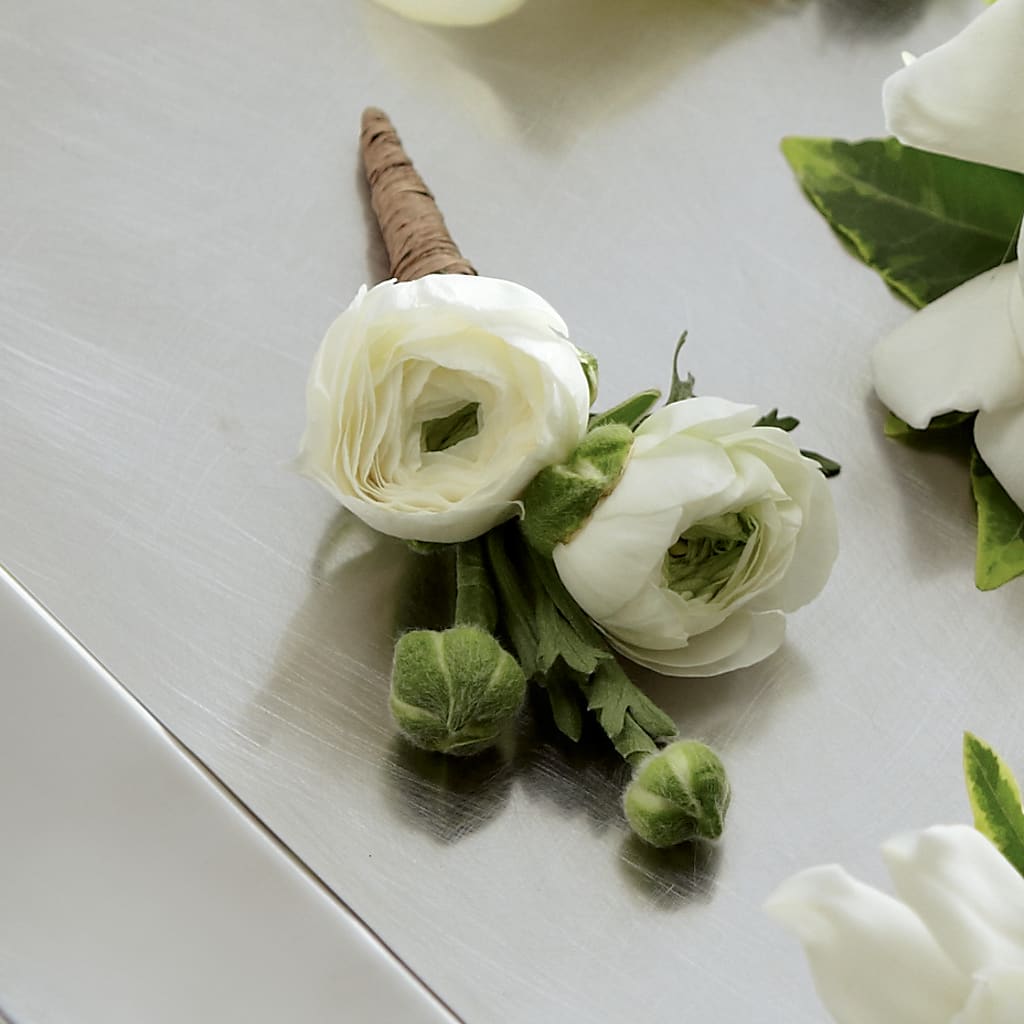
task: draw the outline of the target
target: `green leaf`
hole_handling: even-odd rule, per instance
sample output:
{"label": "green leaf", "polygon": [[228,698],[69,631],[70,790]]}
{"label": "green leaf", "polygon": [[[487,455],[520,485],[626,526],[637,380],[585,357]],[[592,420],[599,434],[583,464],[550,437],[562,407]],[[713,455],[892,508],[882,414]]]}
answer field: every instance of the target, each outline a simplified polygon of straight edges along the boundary
{"label": "green leaf", "polygon": [[1010,259],[1024,203],[1024,175],[912,149],[891,138],[851,143],[833,139],[791,137],[784,140],[781,149],[812,202],[856,255],[881,274],[887,283],[915,306],[923,306],[962,283]]}
{"label": "green leaf", "polygon": [[610,659],[601,663],[594,674],[582,687],[588,702],[588,709],[597,713],[598,722],[623,757],[632,760],[636,755],[648,753],[654,750],[658,741],[670,739],[678,735],[674,721],[636,687],[616,660]]}
{"label": "green leaf", "polygon": [[969,732],[965,732],[963,750],[965,779],[976,828],[990,840],[1020,873],[1024,875],[1024,812],[1021,805],[1021,794],[1017,782],[1009,768],[992,748]]}
{"label": "green leaf", "polygon": [[648,416],[653,407],[661,397],[661,392],[655,388],[638,393],[603,413],[591,417],[589,426],[590,430],[610,424],[621,424],[633,429]]}
{"label": "green leaf", "polygon": [[679,339],[673,356],[672,367],[672,379],[667,402],[669,404],[693,397],[694,391],[695,379],[692,374],[688,374],[685,380],[680,378],[678,370],[678,361],[680,352],[687,340],[688,332],[684,331]]}
{"label": "green leaf", "polygon": [[[527,679],[532,678],[537,673],[539,654],[534,612],[535,596],[528,591],[523,574],[517,568],[506,546],[510,541],[525,552],[525,545],[519,539],[518,530],[507,525],[493,529],[486,534],[486,548],[500,602],[500,619],[514,647],[519,662]],[[521,551],[514,552],[522,558]]]}
{"label": "green leaf", "polygon": [[828,478],[832,478],[839,475],[841,471],[841,465],[833,459],[808,449],[801,449],[801,454],[805,457],[811,459],[819,464],[822,473]]}
{"label": "green leaf", "polygon": [[779,416],[777,408],[774,408],[759,419],[754,425],[757,427],[775,427],[788,432],[793,430],[798,426],[800,421],[797,418],[789,416]]}
{"label": "green leaf", "polygon": [[956,429],[973,420],[977,413],[954,411],[933,418],[925,428],[921,429],[913,428],[893,413],[888,411],[884,427],[885,436],[895,439],[901,439],[917,438],[929,433],[938,433]]}
{"label": "green leaf", "polygon": [[578,742],[582,734],[583,722],[578,679],[561,660],[550,672],[537,680],[546,692],[556,727],[568,738],[574,742]]}
{"label": "green leaf", "polygon": [[479,431],[478,411],[480,403],[470,403],[448,416],[426,421],[421,426],[420,444],[422,452],[439,452],[451,447],[463,440],[476,436]]}
{"label": "green leaf", "polygon": [[971,460],[971,477],[973,493],[978,506],[978,532],[975,575],[977,587],[981,590],[993,590],[1024,573],[1024,512],[1013,501],[974,449]]}

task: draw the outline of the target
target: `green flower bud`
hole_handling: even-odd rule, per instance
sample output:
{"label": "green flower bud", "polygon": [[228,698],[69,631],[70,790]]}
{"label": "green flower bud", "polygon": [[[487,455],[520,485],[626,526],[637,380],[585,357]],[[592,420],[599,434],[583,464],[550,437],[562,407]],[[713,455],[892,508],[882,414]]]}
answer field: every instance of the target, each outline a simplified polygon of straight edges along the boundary
{"label": "green flower bud", "polygon": [[531,546],[548,558],[557,544],[566,542],[581,528],[602,498],[612,490],[622,474],[634,440],[632,431],[624,424],[610,423],[591,429],[566,462],[544,468],[531,482],[522,496],[523,508],[522,530]]}
{"label": "green flower bud", "polygon": [[624,795],[624,810],[633,831],[647,843],[661,849],[695,839],[717,840],[721,835],[731,795],[725,769],[717,755],[708,746],[693,740],[676,741],[642,763]]}
{"label": "green flower bud", "polygon": [[390,696],[391,711],[401,731],[413,744],[426,750],[456,755],[472,755],[493,745],[524,703],[526,679],[517,661],[501,648],[494,636],[475,626],[462,625],[442,632],[422,630],[405,633],[396,644]]}

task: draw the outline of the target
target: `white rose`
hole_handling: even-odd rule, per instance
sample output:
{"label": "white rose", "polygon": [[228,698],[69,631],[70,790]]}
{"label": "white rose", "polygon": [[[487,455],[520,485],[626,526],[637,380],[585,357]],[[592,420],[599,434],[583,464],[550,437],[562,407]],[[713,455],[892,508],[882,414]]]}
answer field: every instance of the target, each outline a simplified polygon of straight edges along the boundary
{"label": "white rose", "polygon": [[778,428],[756,427],[757,409],[710,397],[698,397],[665,406],[640,425],[621,478],[569,542],[555,546],[552,559],[566,588],[623,654],[640,664],[673,676],[708,676],[750,665],[772,654],[782,643],[786,613],[814,599],[825,584],[837,552],[837,530],[831,495],[817,464],[801,455],[787,434]]}
{"label": "white rose", "polygon": [[968,826],[941,826],[893,838],[882,849],[898,899],[854,879],[837,865],[812,868],[785,881],[764,906],[768,914],[791,930],[804,945],[820,998],[836,1021],[847,1024],[1017,1024],[1024,1016],[1024,879],[983,835]]}
{"label": "white rose", "polygon": [[502,18],[518,10],[526,0],[377,0],[380,4],[409,19],[426,23],[445,26],[469,26],[486,24]]}
{"label": "white rose", "polygon": [[[975,442],[983,459],[1018,506],[1024,508],[1024,352],[1024,234],[1017,250],[1018,260],[977,276],[919,311],[875,348],[872,359],[875,388],[883,403],[913,427],[922,428],[935,416],[956,410],[979,413],[975,425]],[[883,96],[889,127],[905,144],[1024,173],[1024,0],[1000,0],[951,41],[916,60],[886,81]]]}
{"label": "white rose", "polygon": [[[464,275],[433,275],[408,283],[387,282],[361,292],[327,332],[315,359],[307,386],[307,427],[301,443],[300,468],[327,488],[346,507],[377,531],[401,538],[455,543],[475,537],[514,514],[519,493],[542,467],[565,458],[585,433],[590,399],[588,381],[562,319],[543,299],[523,286],[504,281]],[[423,433],[425,425],[476,405],[476,433],[440,450],[428,450]]]}

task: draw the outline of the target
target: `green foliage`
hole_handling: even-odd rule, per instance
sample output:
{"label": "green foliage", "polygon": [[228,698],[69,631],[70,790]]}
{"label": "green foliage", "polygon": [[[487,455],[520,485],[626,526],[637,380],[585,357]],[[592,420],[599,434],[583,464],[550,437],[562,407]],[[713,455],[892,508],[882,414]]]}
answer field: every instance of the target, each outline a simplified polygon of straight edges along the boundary
{"label": "green foliage", "polygon": [[678,341],[673,355],[671,384],[667,400],[668,404],[688,399],[694,396],[695,377],[689,373],[685,379],[680,378],[678,368],[678,361],[680,353],[687,340],[688,332],[684,331]]}
{"label": "green foliage", "polygon": [[1010,769],[994,750],[980,739],[968,732],[964,734],[963,755],[966,786],[976,828],[989,838],[1019,872],[1024,875],[1024,817],[1019,786]]}
{"label": "green foliage", "polygon": [[657,750],[658,743],[676,736],[675,722],[638,689],[617,661],[602,635],[564,587],[552,562],[525,543],[515,524],[507,524],[488,533],[486,542],[500,603],[502,618],[523,670],[545,690],[556,726],[574,742],[582,735],[582,707],[589,709],[620,755],[630,761]]}
{"label": "green foliage", "polygon": [[975,573],[976,585],[980,590],[992,590],[1024,573],[1024,512],[1013,501],[975,450],[972,454],[970,470],[973,494],[978,507],[978,530]]}
{"label": "green foliage", "polygon": [[611,424],[621,424],[633,430],[647,417],[661,396],[661,392],[656,389],[650,389],[634,395],[603,413],[593,416],[590,421],[590,430]]}
{"label": "green foliage", "polygon": [[1024,175],[909,148],[892,138],[851,143],[836,139],[790,137],[784,140],[781,148],[807,195],[853,252],[876,271],[895,290],[915,306],[922,307],[967,280],[1010,259],[1024,203]]}

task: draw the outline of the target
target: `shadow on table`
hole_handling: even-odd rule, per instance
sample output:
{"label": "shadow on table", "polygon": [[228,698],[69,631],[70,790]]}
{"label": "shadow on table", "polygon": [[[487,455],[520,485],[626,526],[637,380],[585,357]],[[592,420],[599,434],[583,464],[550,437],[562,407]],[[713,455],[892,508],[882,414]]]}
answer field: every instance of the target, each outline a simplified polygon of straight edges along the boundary
{"label": "shadow on table", "polygon": [[[932,436],[914,437],[902,440],[884,437],[882,433],[886,412],[878,398],[869,395],[865,403],[865,417],[876,427],[876,445],[879,453],[878,470],[891,476],[903,510],[899,525],[900,536],[910,552],[915,575],[934,577],[962,568],[971,573],[973,554],[968,550],[965,558],[958,554],[966,534],[974,531],[976,511],[971,492],[969,468],[973,429],[968,425]],[[936,552],[946,552],[937,558]]]}
{"label": "shadow on table", "polygon": [[[459,842],[496,819],[517,785],[531,803],[553,804],[562,820],[585,818],[593,836],[629,834],[620,801],[632,773],[589,717],[580,741],[574,744],[556,729],[543,693],[535,686],[516,725],[497,748],[478,757],[458,760],[419,751],[399,737],[390,718],[387,698],[394,637],[407,628],[445,628],[452,620],[454,596],[449,549],[421,556],[370,530],[345,512],[330,521],[312,560],[309,591],[284,631],[269,679],[252,705],[247,735],[268,748],[274,746],[282,762],[315,763],[321,784],[337,788],[339,801],[356,785],[377,793],[381,810],[445,845]],[[681,734],[716,742],[764,725],[772,707],[797,690],[807,673],[797,652],[789,651],[751,669],[710,680],[670,680],[636,669],[633,676],[681,725]],[[622,847],[623,871],[654,902],[666,906],[697,898],[707,891],[716,861],[701,847],[674,853],[649,852],[642,844],[627,842]]]}
{"label": "shadow on table", "polygon": [[[453,109],[467,111],[486,133],[523,138],[541,148],[567,148],[592,125],[624,114],[649,94],[657,92],[683,67],[712,59],[720,47],[765,19],[792,10],[792,3],[761,0],[530,0],[519,12],[492,25],[463,29],[434,28],[407,21],[373,4],[362,5],[369,40],[383,62],[402,79],[418,89],[428,87]],[[558,118],[547,116],[558,109]]]}
{"label": "shadow on table", "polygon": [[886,36],[893,37],[910,28],[924,13],[930,0],[818,0],[826,28],[833,33],[847,38],[856,37]]}
{"label": "shadow on table", "polygon": [[721,859],[721,848],[716,844],[698,841],[667,849],[655,849],[631,834],[623,842],[620,850],[619,863],[622,874],[634,890],[657,909],[672,910],[684,904],[698,902],[705,903],[710,900]]}

